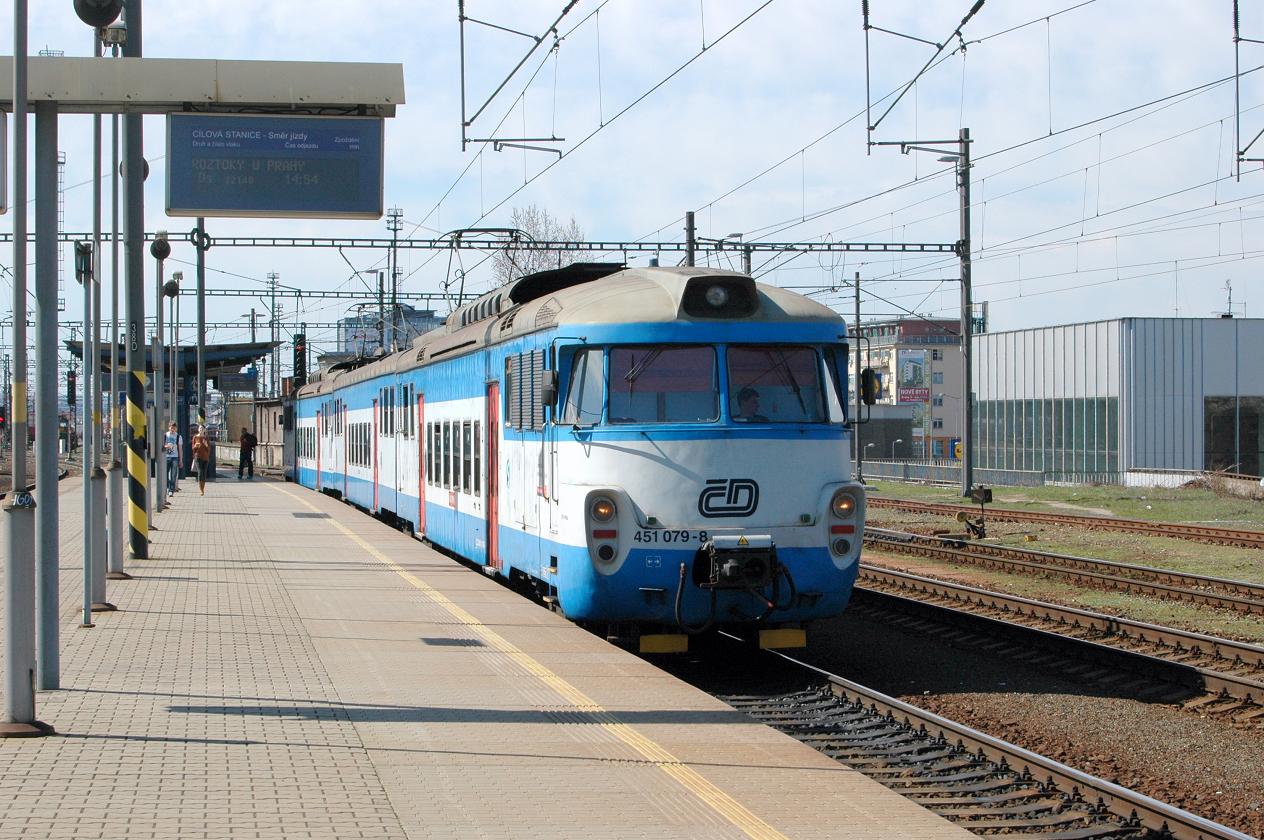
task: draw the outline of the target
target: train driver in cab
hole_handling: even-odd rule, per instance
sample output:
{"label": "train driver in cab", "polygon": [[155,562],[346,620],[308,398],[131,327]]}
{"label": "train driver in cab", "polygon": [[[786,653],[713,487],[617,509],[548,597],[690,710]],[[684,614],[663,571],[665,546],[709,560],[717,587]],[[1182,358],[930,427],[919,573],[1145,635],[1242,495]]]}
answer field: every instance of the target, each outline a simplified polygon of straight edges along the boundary
{"label": "train driver in cab", "polygon": [[734,416],[735,420],[742,422],[769,422],[767,417],[759,414],[760,402],[760,396],[754,388],[744,386],[737,394],[737,405],[738,409]]}

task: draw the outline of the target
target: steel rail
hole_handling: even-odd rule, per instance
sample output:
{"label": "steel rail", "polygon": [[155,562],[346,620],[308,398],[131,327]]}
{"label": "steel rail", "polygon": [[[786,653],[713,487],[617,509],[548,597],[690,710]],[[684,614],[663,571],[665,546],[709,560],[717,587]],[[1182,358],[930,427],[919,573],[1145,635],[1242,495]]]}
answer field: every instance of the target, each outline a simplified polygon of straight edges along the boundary
{"label": "steel rail", "polygon": [[1264,585],[1243,581],[1204,576],[1140,565],[1054,553],[946,536],[929,536],[886,529],[866,527],[864,542],[877,550],[989,567],[1002,570],[1043,575],[1053,574],[1106,589],[1184,601],[1251,614],[1264,614]]}
{"label": "steel rail", "polygon": [[[1207,543],[1252,548],[1264,548],[1264,532],[1252,530],[1196,525],[1184,523],[1154,522],[1134,519],[1028,511],[998,508],[991,508],[986,513],[986,517],[1000,521],[1032,521],[1074,525],[1094,529],[1109,530],[1177,538]],[[961,512],[973,515],[977,509],[972,506],[869,496],[867,503],[870,508],[882,508],[924,513],[937,513],[954,516]]]}
{"label": "steel rail", "polygon": [[[771,655],[825,679],[834,695],[852,704],[872,709],[915,730],[923,731],[946,744],[959,744],[970,752],[986,756],[993,761],[1076,798],[1097,800],[1106,809],[1126,820],[1136,820],[1153,832],[1179,840],[1252,840],[1246,834],[1084,772],[856,683],[778,651],[768,651]],[[970,828],[970,822],[963,822],[961,827]]]}
{"label": "steel rail", "polygon": [[[1190,685],[1209,693],[1233,698],[1257,707],[1264,703],[1264,683],[1259,678],[1264,670],[1264,648],[1249,644],[1005,594],[862,564],[858,584],[867,590],[881,592],[925,604],[1007,624],[1016,624],[1033,631],[1139,659],[1149,670],[1162,669],[1166,681]],[[1212,667],[1208,662],[1229,662],[1229,667]],[[980,615],[981,609],[1004,616]],[[928,599],[940,599],[952,605],[938,604]],[[1024,621],[1035,621],[1035,627]]]}

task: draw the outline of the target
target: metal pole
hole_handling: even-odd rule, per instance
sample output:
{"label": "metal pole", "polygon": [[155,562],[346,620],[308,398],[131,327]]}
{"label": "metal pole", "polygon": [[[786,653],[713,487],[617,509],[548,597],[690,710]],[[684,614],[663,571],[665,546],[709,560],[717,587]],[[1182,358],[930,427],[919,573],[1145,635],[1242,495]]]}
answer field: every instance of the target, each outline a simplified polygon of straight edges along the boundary
{"label": "metal pole", "polygon": [[[143,265],[144,249],[143,158],[143,116],[138,113],[128,113],[123,118],[123,145],[125,205],[124,236],[127,320],[126,338],[128,450],[128,511],[130,546],[133,558],[146,559],[149,553],[148,526],[148,482],[145,398],[146,373],[145,368],[143,334],[145,316]],[[124,57],[142,57],[142,0],[129,0],[125,13],[128,32],[124,50]]]}
{"label": "metal pole", "polygon": [[[120,190],[119,167],[119,115],[114,113],[112,120],[111,194],[112,198],[111,218],[112,228],[111,251],[112,281],[111,302],[112,322],[111,331],[109,409],[111,427],[110,462],[108,468],[108,579],[116,580],[132,578],[123,570],[127,542],[125,519],[125,509],[127,505],[125,479],[122,457],[123,437],[122,433],[123,419],[119,397],[124,388],[124,376],[120,373],[119,342],[119,202]],[[111,52],[115,58],[118,54],[118,45],[112,45]]]}
{"label": "metal pole", "polygon": [[861,378],[862,365],[861,356],[861,319],[860,274],[857,270],[855,274],[855,323],[853,339],[855,350],[855,374],[853,380],[853,385],[855,396],[855,415],[852,426],[855,448],[856,480],[863,484],[863,450],[861,440],[861,426],[860,421],[862,409]]}
{"label": "metal pole", "polygon": [[81,627],[88,628],[95,626],[91,620],[94,566],[92,552],[92,540],[94,520],[91,474],[93,460],[92,449],[94,441],[90,424],[92,367],[90,361],[92,350],[92,282],[89,273],[80,276],[83,286],[83,315],[84,337],[82,348],[83,367],[81,388],[82,392],[81,400],[84,413],[84,424],[81,479],[84,517],[82,546],[83,566],[83,591]]}
{"label": "metal pole", "polygon": [[[106,476],[100,465],[104,444],[102,423],[100,347],[101,299],[101,274],[102,122],[100,113],[93,116],[93,226],[92,271],[87,280],[91,286],[92,317],[90,327],[91,352],[84,355],[85,382],[91,382],[91,389],[85,389],[85,395],[91,394],[91,402],[85,402],[85,419],[90,418],[92,457],[84,461],[85,479],[89,486],[87,496],[91,504],[85,503],[85,511],[91,510],[91,516],[85,515],[85,542],[89,548],[91,577],[84,580],[89,610],[95,612],[112,610],[113,606],[107,600],[107,567],[105,526]],[[93,31],[93,58],[101,58],[102,44],[98,30]]]}
{"label": "metal pole", "polygon": [[38,102],[34,107],[36,118],[36,426],[36,492],[39,503],[36,522],[37,584],[37,687],[46,690],[60,688],[59,641],[59,596],[58,401],[57,352],[58,330],[57,290],[57,150],[58,110],[55,102]]}
{"label": "metal pole", "polygon": [[391,294],[390,301],[391,312],[390,319],[390,336],[389,347],[392,352],[396,349],[398,337],[398,321],[399,317],[398,296],[398,234],[402,226],[402,209],[395,207],[387,210],[387,225],[392,234],[390,261]]}
{"label": "metal pole", "polygon": [[379,335],[379,349],[385,349],[384,314],[384,272],[377,272],[378,286],[378,320],[377,327]]}
{"label": "metal pole", "polygon": [[961,276],[961,316],[960,327],[964,382],[962,400],[963,410],[961,492],[963,497],[968,497],[973,483],[973,447],[972,328],[971,247],[970,192],[970,137],[968,128],[961,128],[960,133],[960,156],[958,160],[958,182],[960,198],[960,240],[958,244]]}
{"label": "metal pole", "polygon": [[[170,354],[170,383],[169,388],[171,417],[177,424],[176,460],[178,466],[181,453],[179,449],[179,434],[181,414],[178,404],[178,389],[179,375],[177,367],[179,355],[178,340],[178,307],[179,299],[178,294],[172,298],[170,306],[172,311]],[[178,487],[178,469],[175,477],[176,485],[167,489],[169,494],[174,493]]]}
{"label": "metal pole", "polygon": [[693,267],[695,263],[696,236],[694,211],[686,211],[685,218],[686,222],[685,227],[686,251],[686,266]]}
{"label": "metal pole", "polygon": [[749,276],[752,274],[752,250],[750,246],[743,246],[743,273]]}
{"label": "metal pole", "polygon": [[[256,369],[252,393],[252,407],[251,424],[252,430],[257,428],[257,405],[258,383],[258,373]],[[251,310],[251,340],[252,344],[256,342],[256,312],[253,307]],[[225,434],[231,434],[233,430],[227,429]],[[239,454],[239,466],[240,464],[240,452]]]}
{"label": "metal pole", "polygon": [[464,11],[464,0],[458,0],[459,38],[459,45],[461,76],[462,147],[463,153],[467,147],[466,130],[468,126],[466,116],[465,73],[464,75],[465,62],[464,24],[465,20]]}
{"label": "metal pole", "polygon": [[166,429],[165,387],[165,361],[163,333],[164,320],[162,307],[165,257],[169,255],[170,245],[161,237],[151,245],[151,254],[156,258],[155,299],[156,325],[153,352],[154,385],[153,389],[154,401],[152,444],[150,448],[157,491],[157,496],[152,506],[155,513],[163,511],[167,504],[165,456],[162,446]]}
{"label": "metal pole", "polygon": [[206,385],[204,355],[205,347],[205,248],[203,247],[205,235],[205,221],[203,217],[198,217],[196,230],[197,242],[197,370],[198,423],[203,425],[206,421]]}
{"label": "metal pole", "polygon": [[14,124],[12,171],[14,184],[13,209],[12,309],[14,322],[12,409],[10,413],[13,489],[4,502],[5,545],[6,549],[5,596],[4,710],[0,725],[0,737],[19,737],[52,733],[52,727],[35,719],[35,572],[34,557],[36,504],[25,488],[27,483],[27,285],[27,87],[27,0],[14,0],[13,104]]}
{"label": "metal pole", "polygon": [[272,271],[268,274],[271,290],[270,313],[270,340],[273,344],[269,358],[270,371],[269,384],[270,395],[275,397],[279,391],[279,382],[278,369],[279,365],[278,334],[277,305],[276,301],[277,281],[280,275]]}

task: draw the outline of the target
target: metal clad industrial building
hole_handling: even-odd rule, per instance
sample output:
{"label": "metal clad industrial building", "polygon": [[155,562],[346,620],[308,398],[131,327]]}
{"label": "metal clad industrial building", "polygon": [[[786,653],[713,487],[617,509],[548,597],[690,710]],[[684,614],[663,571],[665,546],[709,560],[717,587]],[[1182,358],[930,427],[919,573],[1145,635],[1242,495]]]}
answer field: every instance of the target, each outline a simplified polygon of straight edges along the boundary
{"label": "metal clad industrial building", "polygon": [[1264,454],[1264,319],[1129,318],[979,335],[974,338],[976,421],[975,454],[979,467],[1038,471],[1055,478],[1097,477],[1116,481],[1126,471],[1166,469],[1187,470],[1222,469],[1258,475]]}

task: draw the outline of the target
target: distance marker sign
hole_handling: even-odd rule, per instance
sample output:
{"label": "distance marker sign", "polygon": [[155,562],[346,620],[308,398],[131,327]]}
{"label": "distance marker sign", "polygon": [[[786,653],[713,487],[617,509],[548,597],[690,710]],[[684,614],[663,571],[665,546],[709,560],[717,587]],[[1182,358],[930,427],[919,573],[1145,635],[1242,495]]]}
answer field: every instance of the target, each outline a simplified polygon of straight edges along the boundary
{"label": "distance marker sign", "polygon": [[314,218],[380,218],[383,214],[383,119],[377,118],[180,114],[167,117],[167,169],[166,212],[173,216]]}

